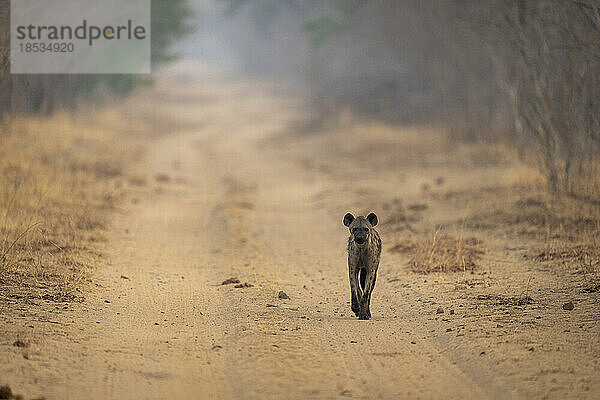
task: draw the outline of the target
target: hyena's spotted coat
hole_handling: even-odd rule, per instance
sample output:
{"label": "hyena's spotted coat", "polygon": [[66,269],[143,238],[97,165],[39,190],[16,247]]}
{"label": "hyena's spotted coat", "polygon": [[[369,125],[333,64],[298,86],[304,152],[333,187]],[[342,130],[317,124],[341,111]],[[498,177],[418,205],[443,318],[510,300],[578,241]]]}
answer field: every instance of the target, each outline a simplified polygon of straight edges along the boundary
{"label": "hyena's spotted coat", "polygon": [[348,261],[351,295],[351,307],[353,312],[362,320],[367,320],[371,317],[370,310],[370,305],[371,295],[374,287],[381,254],[382,244],[379,234],[374,228],[378,222],[378,218],[374,213],[370,213],[366,218],[362,216],[355,217],[348,212],[344,217],[343,221],[344,225],[348,227],[350,232],[350,236],[348,240]]}

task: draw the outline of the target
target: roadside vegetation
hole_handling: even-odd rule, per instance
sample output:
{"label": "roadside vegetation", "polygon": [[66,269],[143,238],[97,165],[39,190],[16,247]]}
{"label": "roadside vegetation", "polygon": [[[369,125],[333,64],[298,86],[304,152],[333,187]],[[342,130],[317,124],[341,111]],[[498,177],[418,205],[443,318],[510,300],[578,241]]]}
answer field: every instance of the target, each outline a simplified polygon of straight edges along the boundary
{"label": "roadside vegetation", "polygon": [[[120,109],[113,100],[117,98],[123,106],[125,96],[152,83],[148,77],[135,75],[11,75],[9,67],[9,1],[0,3],[0,298],[9,303],[36,300],[71,301],[82,297],[89,273],[101,260],[101,245],[108,222],[123,200],[128,183],[136,181],[128,176],[128,166],[142,150],[139,144],[130,139],[141,128],[152,135],[160,125],[150,113]],[[188,20],[190,14],[186,0],[168,1],[152,0],[152,62],[154,68],[169,62],[177,56],[170,50],[173,42],[191,30]]]}
{"label": "roadside vegetation", "polygon": [[100,255],[97,245],[104,240],[103,233],[110,215],[116,208],[124,192],[118,183],[123,173],[123,162],[131,158],[127,145],[115,146],[118,142],[115,131],[94,123],[86,118],[74,117],[66,113],[57,113],[52,116],[38,117],[28,116],[5,121],[0,139],[0,266],[0,297],[70,301],[82,296],[81,288]]}

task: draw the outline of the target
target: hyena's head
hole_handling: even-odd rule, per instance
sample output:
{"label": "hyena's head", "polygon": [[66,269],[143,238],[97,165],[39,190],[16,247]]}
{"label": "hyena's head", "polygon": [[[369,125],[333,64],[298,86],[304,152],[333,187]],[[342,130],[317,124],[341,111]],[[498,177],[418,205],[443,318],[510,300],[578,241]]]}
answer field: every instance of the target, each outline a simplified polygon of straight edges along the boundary
{"label": "hyena's head", "polygon": [[362,216],[354,217],[351,213],[347,213],[344,217],[343,222],[349,229],[352,240],[360,245],[367,243],[372,232],[374,227],[377,225],[378,221],[377,214],[371,213],[366,217]]}

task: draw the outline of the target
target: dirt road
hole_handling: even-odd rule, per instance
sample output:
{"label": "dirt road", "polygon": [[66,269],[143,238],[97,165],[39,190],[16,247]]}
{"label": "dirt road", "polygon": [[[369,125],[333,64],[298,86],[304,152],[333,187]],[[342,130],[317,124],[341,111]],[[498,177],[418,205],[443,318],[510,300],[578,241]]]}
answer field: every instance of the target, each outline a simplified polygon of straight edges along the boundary
{"label": "dirt road", "polygon": [[[367,148],[360,157],[322,158],[328,149],[311,145],[309,140],[279,138],[298,116],[302,103],[282,90],[280,95],[250,82],[232,82],[206,76],[190,80],[184,65],[174,74],[165,76],[150,99],[186,123],[185,127],[148,142],[145,160],[138,168],[153,179],[150,184],[137,190],[128,207],[114,221],[105,250],[107,265],[99,267],[85,301],[66,310],[58,310],[50,323],[18,321],[15,330],[26,330],[35,343],[24,358],[19,351],[5,352],[10,367],[3,368],[4,377],[18,393],[50,399],[186,399],[377,398],[472,399],[517,397],[514,387],[494,376],[493,363],[481,357],[481,347],[464,343],[464,337],[444,337],[434,312],[425,314],[422,302],[434,293],[423,293],[423,278],[404,269],[401,257],[388,252],[394,235],[381,226],[385,249],[374,294],[371,321],[358,321],[350,311],[345,248],[347,233],[340,220],[346,211],[363,213],[393,197],[419,198],[421,182],[434,178],[439,171],[432,167],[421,176],[399,180],[395,172],[378,172],[376,150]],[[239,288],[221,283],[232,276],[252,286]],[[351,147],[354,133],[349,133],[340,148]],[[277,298],[282,289],[291,299]]]}

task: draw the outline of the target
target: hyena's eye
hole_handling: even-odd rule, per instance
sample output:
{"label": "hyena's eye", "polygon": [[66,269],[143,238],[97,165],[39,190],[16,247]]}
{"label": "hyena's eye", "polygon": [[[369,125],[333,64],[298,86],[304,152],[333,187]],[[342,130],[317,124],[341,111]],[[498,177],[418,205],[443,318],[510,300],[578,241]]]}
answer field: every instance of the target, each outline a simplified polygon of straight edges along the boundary
{"label": "hyena's eye", "polygon": [[358,229],[356,228],[352,228],[352,232],[356,232]]}

